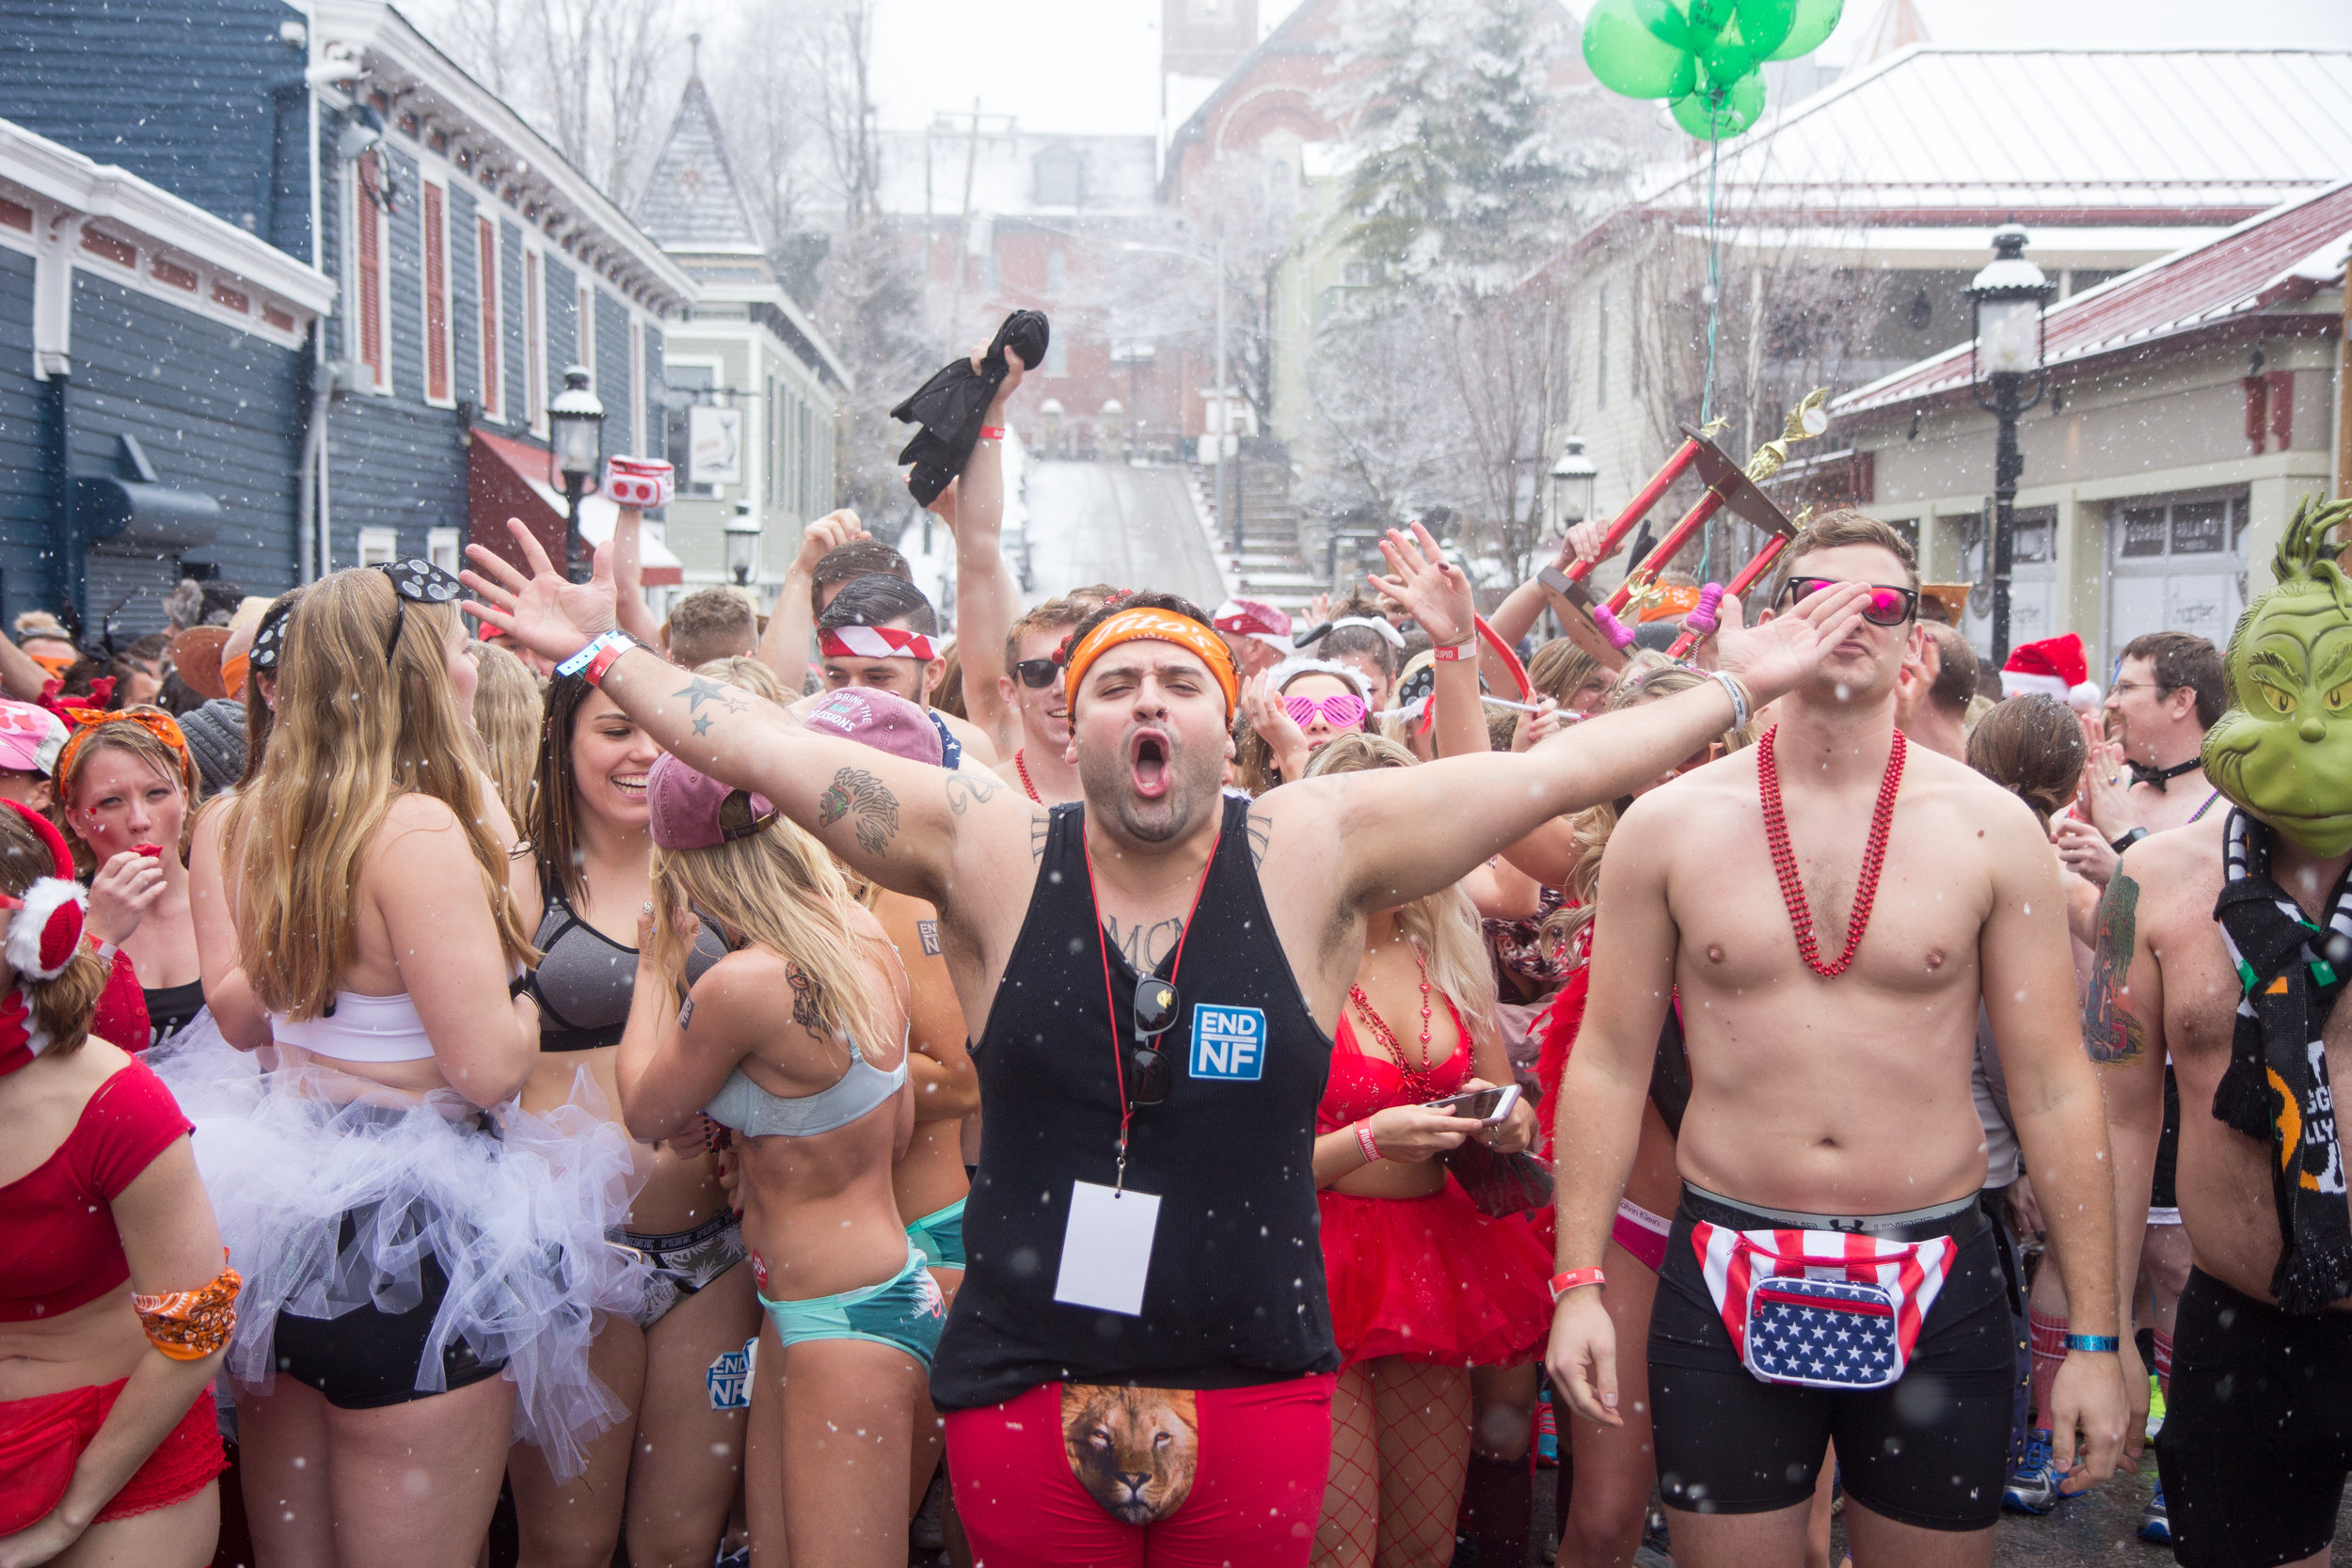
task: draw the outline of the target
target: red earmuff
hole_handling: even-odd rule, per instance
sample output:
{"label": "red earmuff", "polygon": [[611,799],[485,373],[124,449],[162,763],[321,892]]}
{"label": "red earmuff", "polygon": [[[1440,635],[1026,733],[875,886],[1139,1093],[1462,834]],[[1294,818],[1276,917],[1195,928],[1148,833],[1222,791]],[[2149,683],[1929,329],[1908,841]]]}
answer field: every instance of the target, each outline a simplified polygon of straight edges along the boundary
{"label": "red earmuff", "polygon": [[18,974],[43,980],[53,979],[65,968],[80,946],[87,901],[86,892],[74,879],[71,852],[60,831],[45,817],[11,799],[0,800],[30,823],[50,848],[56,875],[37,879],[21,899],[0,895],[0,907],[15,911],[0,953]]}

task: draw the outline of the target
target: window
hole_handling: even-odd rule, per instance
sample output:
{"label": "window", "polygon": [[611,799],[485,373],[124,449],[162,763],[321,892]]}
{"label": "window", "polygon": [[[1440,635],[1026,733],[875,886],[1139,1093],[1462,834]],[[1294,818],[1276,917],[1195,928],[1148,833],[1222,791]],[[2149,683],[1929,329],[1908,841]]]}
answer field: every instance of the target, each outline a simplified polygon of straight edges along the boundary
{"label": "window", "polygon": [[2186,631],[2224,644],[2245,603],[2248,570],[2244,535],[2249,516],[2249,494],[2242,489],[2232,494],[2136,499],[2110,508],[2106,524],[2109,543],[2107,643],[2112,650],[2142,633],[2162,629]]}
{"label": "window", "polygon": [[1057,247],[1047,252],[1043,293],[1048,298],[1057,298],[1067,287],[1067,256],[1063,249]]}
{"label": "window", "polygon": [[389,393],[392,387],[387,341],[389,309],[384,208],[388,200],[381,173],[381,152],[373,152],[355,161],[353,179],[353,244],[357,328],[356,359],[366,371],[371,390]]}
{"label": "window", "polygon": [[453,404],[452,361],[453,350],[445,190],[440,184],[421,182],[420,208],[422,251],[425,395],[428,403],[445,405]]}
{"label": "window", "polygon": [[394,562],[399,557],[398,536],[395,530],[388,528],[362,528],[358,534],[358,565],[364,567]]}
{"label": "window", "polygon": [[546,327],[542,281],[542,256],[537,250],[527,248],[524,253],[524,343],[526,380],[526,421],[533,431],[545,434],[547,400]]}
{"label": "window", "polygon": [[454,528],[435,528],[427,531],[427,559],[430,563],[453,574],[457,573],[462,568],[461,531]]}
{"label": "window", "polygon": [[481,303],[481,378],[480,402],[484,416],[495,420],[503,417],[502,341],[501,327],[501,278],[499,231],[495,218],[478,217],[479,281]]}
{"label": "window", "polygon": [[1597,409],[1605,409],[1608,404],[1608,363],[1610,341],[1610,288],[1605,284],[1598,290],[1596,338],[1595,390]]}
{"label": "window", "polygon": [[588,371],[592,389],[596,384],[597,362],[595,347],[595,294],[592,287],[582,284],[578,291],[576,311],[577,328],[576,332],[577,362]]}
{"label": "window", "polygon": [[1069,374],[1068,358],[1068,341],[1065,334],[1049,335],[1049,342],[1041,372],[1046,377],[1064,377]]}

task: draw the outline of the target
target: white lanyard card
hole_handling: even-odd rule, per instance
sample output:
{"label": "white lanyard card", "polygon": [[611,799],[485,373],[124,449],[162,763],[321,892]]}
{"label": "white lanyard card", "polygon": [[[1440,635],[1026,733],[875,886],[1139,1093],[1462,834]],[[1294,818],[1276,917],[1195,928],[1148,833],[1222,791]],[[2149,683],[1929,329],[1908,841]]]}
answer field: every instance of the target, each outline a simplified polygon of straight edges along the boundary
{"label": "white lanyard card", "polygon": [[1076,1180],[1073,1187],[1054,1299],[1059,1302],[1140,1317],[1161,1198],[1157,1196]]}

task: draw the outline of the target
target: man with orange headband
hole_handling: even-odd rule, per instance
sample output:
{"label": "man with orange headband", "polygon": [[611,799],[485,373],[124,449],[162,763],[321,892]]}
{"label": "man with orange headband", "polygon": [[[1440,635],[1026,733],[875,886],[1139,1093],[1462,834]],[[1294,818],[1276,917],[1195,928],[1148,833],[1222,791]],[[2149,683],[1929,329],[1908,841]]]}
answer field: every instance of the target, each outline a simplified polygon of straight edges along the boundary
{"label": "man with orange headband", "polygon": [[[1799,683],[1858,621],[1861,589],[1834,589],[1763,628],[1722,636],[1723,675],[1695,690],[1589,722],[1530,749],[1295,783],[1254,801],[1221,795],[1239,680],[1222,639],[1196,605],[1147,593],[1093,612],[1077,627],[1064,668],[1080,802],[1046,809],[992,776],[947,774],[810,732],[744,691],[680,673],[613,628],[612,578],[602,551],[590,583],[568,584],[517,523],[530,578],[477,546],[469,611],[585,675],[686,763],[769,799],[866,879],[936,905],[944,953],[966,1018],[987,1022],[975,1048],[990,1130],[965,1215],[970,1269],[938,1350],[931,1392],[946,1419],[959,1511],[977,1555],[995,1568],[1113,1560],[1306,1562],[1325,1489],[1335,1353],[1320,1260],[1312,1145],[1335,1024],[1360,957],[1366,915],[1442,889],[1549,817],[1622,794],[1679,762]],[[1457,1144],[1481,1123],[1420,1112],[1423,1147]],[[1367,1163],[1381,1156],[1368,1125],[1359,1141]]]}

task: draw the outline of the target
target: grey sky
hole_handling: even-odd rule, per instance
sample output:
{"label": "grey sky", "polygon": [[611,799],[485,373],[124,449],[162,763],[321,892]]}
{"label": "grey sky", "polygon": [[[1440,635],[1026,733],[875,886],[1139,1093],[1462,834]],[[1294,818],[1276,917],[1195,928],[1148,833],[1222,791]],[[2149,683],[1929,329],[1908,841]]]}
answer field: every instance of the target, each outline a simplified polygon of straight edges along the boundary
{"label": "grey sky", "polygon": [[[977,7],[967,0],[881,0],[875,80],[885,124],[919,128],[940,111],[969,112],[976,93],[988,112],[1015,114],[1025,128],[1071,132],[1151,134],[1159,123],[1159,0],[1008,0]],[[1914,0],[1935,42],[2003,44],[2352,48],[2352,5],[2343,0]],[[1843,61],[1884,0],[1849,0],[1841,27],[1820,53],[1826,61]],[[1261,27],[1271,27],[1296,0],[1261,0]]]}

